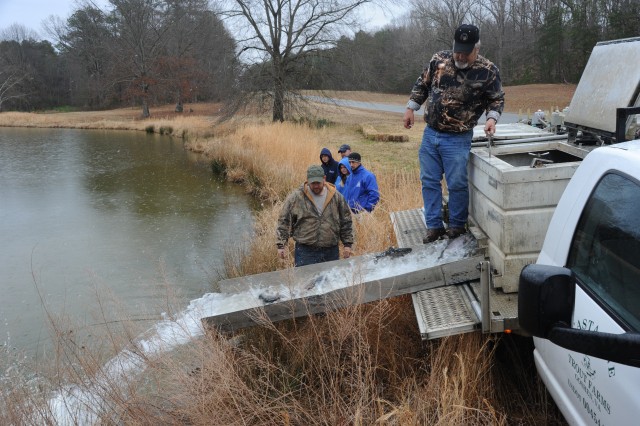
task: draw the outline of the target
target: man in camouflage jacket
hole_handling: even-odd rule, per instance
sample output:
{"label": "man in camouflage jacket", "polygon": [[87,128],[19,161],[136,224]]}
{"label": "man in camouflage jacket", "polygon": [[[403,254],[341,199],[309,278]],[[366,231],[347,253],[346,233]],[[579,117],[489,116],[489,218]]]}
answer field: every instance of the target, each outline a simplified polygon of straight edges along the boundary
{"label": "man in camouflage jacket", "polygon": [[[482,114],[486,112],[485,134],[493,135],[504,106],[504,98],[499,71],[492,62],[479,55],[479,30],[476,26],[464,24],[457,28],[454,35],[453,49],[436,53],[414,85],[404,116],[404,128],[411,128],[414,123],[414,114],[426,100],[425,117],[426,124],[419,153],[425,220],[428,232],[422,242],[429,243],[445,236],[454,238],[466,232],[469,197],[467,167],[474,127]],[[449,194],[449,228],[445,232],[442,214],[442,192],[441,181],[444,174]]]}
{"label": "man in camouflage jacket", "polygon": [[345,258],[350,257],[353,239],[351,211],[343,196],[337,191],[334,185],[325,182],[324,172],[321,166],[313,165],[307,169],[307,181],[300,187],[294,190],[285,200],[277,225],[277,242],[278,254],[281,258],[285,257],[285,247],[290,236],[295,240],[295,266],[300,266],[339,259],[339,241],[344,245],[343,254]]}

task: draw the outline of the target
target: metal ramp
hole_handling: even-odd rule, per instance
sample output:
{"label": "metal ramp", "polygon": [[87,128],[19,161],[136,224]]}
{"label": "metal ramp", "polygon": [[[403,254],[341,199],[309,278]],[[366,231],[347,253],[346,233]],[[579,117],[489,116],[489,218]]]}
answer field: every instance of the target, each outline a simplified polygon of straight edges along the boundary
{"label": "metal ramp", "polygon": [[[480,262],[479,266],[481,279],[458,285],[423,290],[412,294],[413,303],[422,339],[427,340],[473,331],[480,328],[485,332],[500,332],[517,328],[517,294],[506,294],[490,287],[491,278],[489,262]],[[422,238],[427,233],[422,208],[390,213],[399,248],[423,245]],[[477,240],[479,249],[485,251],[488,243],[486,235],[470,220],[470,231]]]}
{"label": "metal ramp", "polygon": [[477,329],[480,324],[480,320],[470,305],[472,299],[465,293],[469,286],[465,284],[456,286],[444,287],[423,291],[412,294],[413,303],[421,335],[424,340],[428,340],[472,331]]}

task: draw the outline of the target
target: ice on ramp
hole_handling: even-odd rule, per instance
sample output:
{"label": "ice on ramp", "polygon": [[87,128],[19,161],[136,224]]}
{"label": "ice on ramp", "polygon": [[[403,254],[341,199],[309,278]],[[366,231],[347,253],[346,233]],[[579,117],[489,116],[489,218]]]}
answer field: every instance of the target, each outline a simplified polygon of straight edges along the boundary
{"label": "ice on ramp", "polygon": [[413,247],[409,250],[391,249],[384,252],[359,256],[353,258],[260,274],[222,281],[219,286],[225,295],[219,295],[209,304],[201,305],[203,319],[208,325],[217,327],[222,331],[231,331],[254,325],[267,316],[272,322],[317,313],[350,305],[366,303],[432,288],[455,284],[479,278],[479,273],[475,266],[484,258],[479,252],[476,240],[470,233],[453,240],[443,240],[430,244]]}

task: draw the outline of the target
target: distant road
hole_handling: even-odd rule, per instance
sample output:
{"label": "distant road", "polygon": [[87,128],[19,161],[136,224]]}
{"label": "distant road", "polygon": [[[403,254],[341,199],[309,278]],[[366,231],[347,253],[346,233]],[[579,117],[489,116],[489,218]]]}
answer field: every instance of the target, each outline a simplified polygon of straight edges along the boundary
{"label": "distant road", "polygon": [[[393,104],[366,102],[333,98],[311,95],[309,95],[304,97],[311,101],[323,103],[332,104],[343,107],[355,108],[398,113],[403,115],[406,108],[405,104],[399,105]],[[518,114],[508,113],[503,113],[500,120],[500,124],[513,123],[518,122]],[[484,124],[484,114],[479,122]],[[416,112],[417,115],[422,113]]]}

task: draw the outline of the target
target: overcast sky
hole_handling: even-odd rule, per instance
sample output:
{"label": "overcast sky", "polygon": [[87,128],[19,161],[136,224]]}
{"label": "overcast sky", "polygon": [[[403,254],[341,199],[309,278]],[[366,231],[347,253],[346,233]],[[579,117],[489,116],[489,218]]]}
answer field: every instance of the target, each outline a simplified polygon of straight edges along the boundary
{"label": "overcast sky", "polygon": [[[0,31],[15,23],[21,24],[27,28],[36,31],[42,38],[46,38],[47,36],[42,29],[42,21],[47,20],[50,15],[56,15],[65,20],[69,16],[76,5],[75,0],[0,0]],[[383,11],[378,7],[370,6],[366,6],[363,10],[370,22],[369,29],[375,29],[380,27],[391,21],[394,17],[398,17],[402,13],[402,9],[396,6],[397,2],[389,2],[391,10]],[[99,0],[95,2],[100,5],[105,5],[107,0]]]}
{"label": "overcast sky", "polygon": [[[15,23],[23,25],[28,29],[36,31],[43,39],[47,36],[42,29],[42,22],[48,19],[49,15],[56,15],[63,19],[67,19],[76,5],[75,0],[0,0],[0,31]],[[99,0],[95,3],[99,5],[107,4],[106,0]]]}

